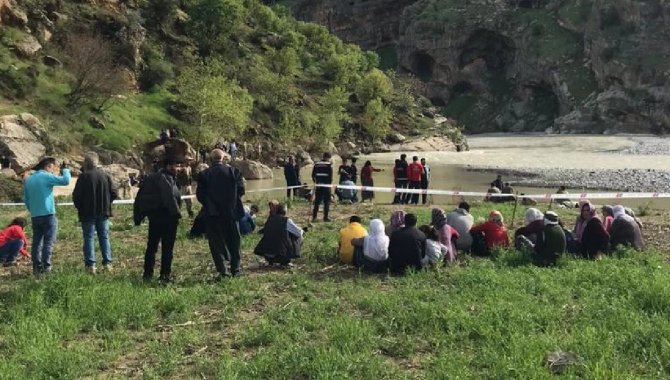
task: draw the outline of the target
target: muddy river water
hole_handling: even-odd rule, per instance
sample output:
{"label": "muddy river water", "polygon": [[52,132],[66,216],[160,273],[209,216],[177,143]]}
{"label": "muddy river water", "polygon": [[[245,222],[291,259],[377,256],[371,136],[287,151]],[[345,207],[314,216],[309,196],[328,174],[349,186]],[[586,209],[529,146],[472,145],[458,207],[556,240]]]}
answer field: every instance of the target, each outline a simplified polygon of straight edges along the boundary
{"label": "muddy river water", "polygon": [[[432,172],[431,189],[470,191],[485,191],[494,178],[497,168],[529,171],[540,175],[558,170],[570,173],[570,169],[586,171],[629,170],[634,169],[660,171],[670,171],[670,139],[642,136],[526,135],[483,135],[469,137],[470,152],[406,152],[409,157],[415,155],[426,158]],[[392,163],[399,153],[377,153],[360,157],[357,165],[360,170],[366,160],[370,160],[374,167],[384,169],[384,172],[374,173],[375,186],[392,187]],[[511,182],[516,190],[525,194],[552,192],[556,190],[552,182],[551,187],[525,186],[523,179],[513,175],[505,175],[502,180]],[[282,170],[276,169],[274,180],[248,181],[248,189],[262,189],[284,185]],[[393,197],[387,193],[377,193],[374,201],[378,203],[389,203]],[[433,196],[432,203],[452,203],[458,200],[448,196]],[[670,199],[652,200],[655,207],[670,208]],[[626,205],[634,206],[645,204],[650,200],[623,200]],[[586,190],[577,183],[569,188],[570,193],[579,193]],[[304,182],[311,183],[309,170],[303,169],[301,176]],[[282,197],[283,191],[274,191],[263,197]],[[601,188],[618,190],[612,183]],[[474,169],[487,169],[487,171],[471,171]],[[600,199],[598,203],[612,203]],[[337,167],[341,162],[334,162]],[[258,198],[257,193],[251,198]],[[654,191],[665,191],[659,188]]]}

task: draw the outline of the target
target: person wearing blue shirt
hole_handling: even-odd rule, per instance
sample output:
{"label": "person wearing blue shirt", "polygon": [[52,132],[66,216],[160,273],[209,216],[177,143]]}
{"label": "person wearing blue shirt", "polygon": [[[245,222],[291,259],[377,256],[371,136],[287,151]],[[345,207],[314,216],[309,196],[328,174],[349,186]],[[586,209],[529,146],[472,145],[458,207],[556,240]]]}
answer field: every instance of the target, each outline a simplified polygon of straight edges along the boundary
{"label": "person wearing blue shirt", "polygon": [[60,169],[61,175],[57,175],[59,170],[54,157],[46,157],[41,160],[36,167],[36,171],[26,179],[24,186],[24,202],[31,216],[33,235],[33,244],[31,248],[31,253],[33,265],[33,274],[37,276],[51,271],[51,258],[57,234],[58,222],[56,214],[53,190],[53,186],[66,186],[70,183],[71,175],[64,162]]}

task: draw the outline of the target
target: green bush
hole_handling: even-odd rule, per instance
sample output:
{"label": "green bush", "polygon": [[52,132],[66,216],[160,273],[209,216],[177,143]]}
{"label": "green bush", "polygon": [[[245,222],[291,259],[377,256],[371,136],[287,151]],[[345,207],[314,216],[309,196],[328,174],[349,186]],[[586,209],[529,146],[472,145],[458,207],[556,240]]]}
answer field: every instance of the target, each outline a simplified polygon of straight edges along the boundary
{"label": "green bush", "polygon": [[10,66],[10,67],[4,69],[0,68],[0,94],[6,97],[16,99],[22,99],[33,93],[37,85],[37,77],[38,73],[36,68],[32,67],[27,67],[19,69]]}
{"label": "green bush", "polygon": [[172,64],[165,60],[161,60],[153,59],[148,62],[142,71],[139,79],[140,87],[144,90],[149,90],[155,87],[163,85],[167,81],[175,77]]}
{"label": "green bush", "polygon": [[23,202],[23,195],[22,182],[18,180],[8,178],[4,176],[0,175],[0,202]]}

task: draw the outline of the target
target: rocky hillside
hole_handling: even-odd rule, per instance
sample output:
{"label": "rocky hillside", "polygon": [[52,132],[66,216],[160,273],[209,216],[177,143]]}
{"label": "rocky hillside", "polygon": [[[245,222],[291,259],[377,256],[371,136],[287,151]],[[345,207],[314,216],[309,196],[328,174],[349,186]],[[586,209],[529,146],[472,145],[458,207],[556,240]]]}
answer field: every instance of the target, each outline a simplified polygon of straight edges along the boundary
{"label": "rocky hillside", "polygon": [[245,142],[250,147],[262,146],[262,160],[271,161],[285,153],[298,150],[317,151],[336,145],[351,152],[378,149],[397,140],[397,135],[447,135],[459,140],[460,131],[430,108],[428,100],[416,95],[416,82],[379,70],[379,56],[342,41],[317,24],[295,21],[283,7],[273,8],[253,0],[0,0],[0,114],[10,121],[0,123],[0,155],[11,155],[15,160],[13,167],[23,171],[30,163],[17,161],[20,155],[12,146],[22,144],[23,139],[9,141],[25,120],[34,120],[38,130],[20,129],[34,141],[41,140],[47,152],[76,155],[92,147],[103,153],[107,161],[137,166],[139,147],[145,142],[156,139],[161,129],[173,129],[195,146],[209,146],[219,140]]}
{"label": "rocky hillside", "polygon": [[341,1],[337,0],[285,0],[299,18],[321,23],[346,40],[378,51],[386,65],[414,75],[425,83],[424,94],[447,114],[464,124],[469,132],[507,131],[606,132],[670,132],[670,2],[655,0],[368,0]]}

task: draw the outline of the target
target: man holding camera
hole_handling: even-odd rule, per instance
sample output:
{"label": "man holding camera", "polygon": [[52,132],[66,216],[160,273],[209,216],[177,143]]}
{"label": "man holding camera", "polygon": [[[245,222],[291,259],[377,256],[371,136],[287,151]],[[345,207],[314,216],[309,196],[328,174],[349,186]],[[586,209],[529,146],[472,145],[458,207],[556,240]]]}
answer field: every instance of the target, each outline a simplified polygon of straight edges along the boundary
{"label": "man holding camera", "polygon": [[64,161],[60,167],[60,173],[54,157],[44,157],[35,168],[36,172],[31,175],[25,180],[24,189],[24,202],[31,215],[33,235],[33,244],[31,248],[31,252],[33,267],[33,274],[37,276],[51,271],[51,259],[58,229],[53,191],[53,186],[67,186],[71,178],[70,171]]}

